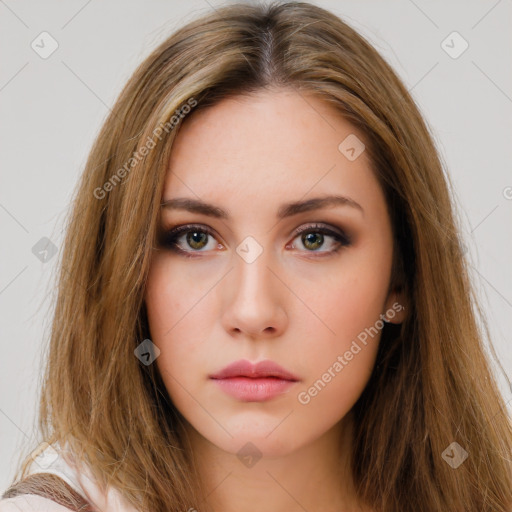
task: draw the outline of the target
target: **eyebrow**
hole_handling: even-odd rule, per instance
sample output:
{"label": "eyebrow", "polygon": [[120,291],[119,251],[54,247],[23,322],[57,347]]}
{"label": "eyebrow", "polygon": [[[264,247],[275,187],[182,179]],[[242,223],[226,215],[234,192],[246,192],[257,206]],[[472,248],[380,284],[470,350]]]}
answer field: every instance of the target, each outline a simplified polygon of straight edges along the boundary
{"label": "eyebrow", "polygon": [[[347,206],[359,210],[364,216],[364,210],[361,205],[349,197],[337,195],[331,195],[302,201],[291,202],[282,204],[278,210],[276,217],[282,219],[302,213],[319,209],[340,206]],[[221,219],[229,219],[230,215],[230,211],[194,198],[173,198],[162,201],[161,207],[167,209],[177,209],[205,215]]]}

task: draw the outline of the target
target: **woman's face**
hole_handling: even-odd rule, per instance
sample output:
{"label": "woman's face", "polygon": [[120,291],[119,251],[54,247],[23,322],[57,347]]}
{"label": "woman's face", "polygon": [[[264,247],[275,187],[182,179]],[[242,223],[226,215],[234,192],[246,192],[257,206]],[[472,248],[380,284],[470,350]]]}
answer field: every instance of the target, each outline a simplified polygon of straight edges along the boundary
{"label": "woman's face", "polygon": [[[191,426],[208,442],[233,454],[250,442],[264,455],[275,456],[287,454],[332,432],[353,406],[366,385],[373,368],[385,313],[390,322],[401,323],[403,316],[401,297],[388,291],[392,260],[392,231],[383,193],[371,170],[360,134],[327,104],[312,96],[283,90],[226,100],[185,120],[175,142],[164,191],[159,245],[153,253],[145,297],[152,341],[160,350],[156,363],[172,401]],[[231,363],[241,360],[252,362],[273,361],[295,377],[295,381],[274,376],[270,372],[244,377],[242,367],[229,378],[211,378]],[[187,225],[189,230],[173,235],[168,231]],[[204,203],[210,206],[187,210],[188,205]],[[329,202],[320,200],[334,196],[348,199]]]}

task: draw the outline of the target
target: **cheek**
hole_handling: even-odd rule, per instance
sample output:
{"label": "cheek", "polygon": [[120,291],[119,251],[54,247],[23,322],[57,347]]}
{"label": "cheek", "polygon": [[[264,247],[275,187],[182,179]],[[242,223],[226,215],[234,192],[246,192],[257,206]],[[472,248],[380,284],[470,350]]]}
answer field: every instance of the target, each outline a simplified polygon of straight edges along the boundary
{"label": "cheek", "polygon": [[183,385],[190,392],[194,393],[194,386],[200,384],[193,380],[194,369],[198,368],[198,362],[205,357],[204,350],[204,340],[208,330],[208,321],[207,314],[211,314],[212,307],[205,309],[209,301],[200,301],[205,292],[202,288],[190,286],[189,280],[184,272],[176,272],[176,266],[171,267],[168,261],[156,259],[153,263],[148,276],[145,295],[145,300],[151,339],[154,344],[160,349],[160,355],[156,358],[156,363],[170,396],[173,397],[183,392]]}
{"label": "cheek", "polygon": [[[389,262],[384,257],[378,262],[372,257],[365,260],[359,255],[358,261],[350,262],[346,260],[346,265],[336,278],[322,283],[322,292],[311,296],[308,305],[312,311],[318,312],[323,324],[314,335],[310,335],[305,338],[311,341],[304,344],[304,357],[308,362],[308,378],[298,393],[297,402],[308,411],[312,418],[318,414],[333,421],[347,413],[362,393],[372,372],[384,323],[381,318],[386,297],[389,276],[387,266]],[[318,321],[311,322],[318,326]]]}
{"label": "cheek", "polygon": [[331,332],[324,328],[320,329],[316,336],[308,336],[310,343],[304,343],[303,359],[308,361],[307,378],[297,395],[297,403],[306,411],[310,418],[321,417],[328,422],[336,422],[350,410],[363,391],[372,373],[384,324],[380,318],[383,296],[382,291],[377,290],[374,282],[353,278],[345,280],[346,287],[334,286],[326,288],[313,307],[323,312],[322,319]]}
{"label": "cheek", "polygon": [[201,309],[201,299],[207,290],[208,286],[200,276],[191,276],[189,271],[184,271],[170,258],[163,254],[155,258],[150,269],[146,285],[145,298],[151,334],[165,346],[169,340],[174,338],[175,333],[186,326],[190,327],[192,320],[196,321],[201,319],[197,311]]}
{"label": "cheek", "polygon": [[323,361],[318,376],[309,383],[309,387],[299,390],[297,397],[297,402],[301,417],[305,418],[311,425],[317,424],[321,427],[335,424],[351,410],[365,388],[373,368],[376,352],[372,347],[365,347],[357,354],[353,355],[349,362],[344,355],[344,351],[341,355],[341,361],[337,360],[338,354],[336,354],[327,361]]}
{"label": "cheek", "polygon": [[383,312],[387,293],[388,277],[385,273],[380,274],[370,267],[363,272],[349,271],[339,276],[337,280],[326,281],[322,287],[322,293],[317,295],[314,302],[310,302],[312,310],[320,312],[319,315],[327,329],[331,331],[333,343],[338,350],[350,345],[350,342],[367,329],[375,325]]}

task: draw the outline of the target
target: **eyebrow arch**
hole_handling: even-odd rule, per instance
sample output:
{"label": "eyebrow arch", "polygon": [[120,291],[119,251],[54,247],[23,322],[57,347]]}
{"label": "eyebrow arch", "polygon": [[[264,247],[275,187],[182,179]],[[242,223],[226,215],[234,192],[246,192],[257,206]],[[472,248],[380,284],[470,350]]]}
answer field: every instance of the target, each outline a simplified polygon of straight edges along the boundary
{"label": "eyebrow arch", "polygon": [[[319,209],[338,206],[348,206],[359,210],[364,216],[364,210],[361,205],[349,197],[336,195],[327,196],[309,199],[309,200],[286,203],[280,206],[277,213],[277,218],[281,219],[302,213]],[[229,219],[230,212],[214,205],[192,198],[173,198],[165,200],[161,203],[161,208],[184,210],[221,219]]]}

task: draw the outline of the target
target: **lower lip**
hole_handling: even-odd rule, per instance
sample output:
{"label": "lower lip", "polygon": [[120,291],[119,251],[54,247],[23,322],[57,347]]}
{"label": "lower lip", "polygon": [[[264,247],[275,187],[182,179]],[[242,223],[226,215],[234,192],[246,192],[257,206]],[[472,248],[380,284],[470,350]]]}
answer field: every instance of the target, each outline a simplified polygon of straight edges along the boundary
{"label": "lower lip", "polygon": [[260,378],[232,377],[234,378],[216,379],[212,379],[223,391],[230,395],[243,401],[266,401],[271,399],[280,394],[285,392],[297,382],[276,378]]}

